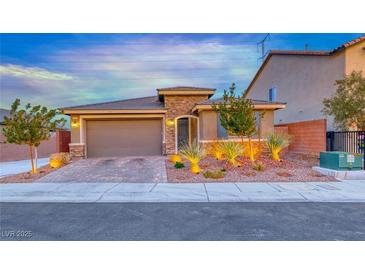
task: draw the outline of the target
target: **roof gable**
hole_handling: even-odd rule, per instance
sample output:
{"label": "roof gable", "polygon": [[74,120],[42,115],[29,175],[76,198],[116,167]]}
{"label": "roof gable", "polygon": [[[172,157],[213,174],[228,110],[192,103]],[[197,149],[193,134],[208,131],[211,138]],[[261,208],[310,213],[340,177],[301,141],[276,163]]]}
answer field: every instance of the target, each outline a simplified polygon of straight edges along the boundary
{"label": "roof gable", "polygon": [[217,89],[207,88],[198,87],[184,86],[174,86],[176,87],[159,88],[158,87],[157,91],[214,91]]}
{"label": "roof gable", "polygon": [[250,91],[250,90],[258,78],[261,73],[264,69],[271,58],[271,57],[276,55],[295,56],[316,56],[321,57],[334,55],[343,50],[360,42],[365,41],[365,35],[359,37],[341,45],[335,49],[330,51],[323,51],[293,50],[271,50],[268,55],[265,59],[256,73],[254,77],[248,86],[245,93],[246,97]]}
{"label": "roof gable", "polygon": [[197,87],[181,86],[175,86],[177,87],[161,88],[157,89],[158,94],[160,102],[161,101],[163,101],[165,95],[208,95],[209,98],[214,95],[216,89],[208,88]]}

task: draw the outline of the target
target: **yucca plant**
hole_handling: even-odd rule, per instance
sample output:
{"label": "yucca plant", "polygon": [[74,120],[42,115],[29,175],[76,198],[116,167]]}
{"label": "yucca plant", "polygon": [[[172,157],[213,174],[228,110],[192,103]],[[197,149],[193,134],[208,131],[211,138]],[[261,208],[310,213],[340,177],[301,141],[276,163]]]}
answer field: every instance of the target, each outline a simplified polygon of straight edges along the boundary
{"label": "yucca plant", "polygon": [[219,141],[216,141],[211,145],[210,150],[210,154],[214,156],[216,159],[217,160],[222,160],[223,158],[224,151],[222,146],[223,142]]}
{"label": "yucca plant", "polygon": [[180,149],[179,154],[189,161],[191,164],[191,172],[196,174],[201,172],[201,170],[199,166],[199,163],[204,156],[204,152],[201,146],[195,143],[189,145],[185,145]]}
{"label": "yucca plant", "polygon": [[237,157],[242,155],[243,151],[242,145],[240,143],[229,141],[231,142],[223,142],[222,145],[222,149],[226,159],[228,163],[229,163],[235,167],[241,166],[240,165],[236,159]]}
{"label": "yucca plant", "polygon": [[270,155],[272,159],[276,161],[280,161],[280,154],[283,149],[289,146],[290,142],[290,136],[283,135],[274,133],[272,133],[267,136],[266,144],[269,150]]}

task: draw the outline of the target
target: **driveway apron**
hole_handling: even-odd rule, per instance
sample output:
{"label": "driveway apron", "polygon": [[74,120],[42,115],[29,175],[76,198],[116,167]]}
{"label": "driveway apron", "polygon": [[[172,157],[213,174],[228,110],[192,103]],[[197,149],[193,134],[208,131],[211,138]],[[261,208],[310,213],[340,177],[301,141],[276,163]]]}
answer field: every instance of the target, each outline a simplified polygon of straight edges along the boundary
{"label": "driveway apron", "polygon": [[36,182],[88,182],[108,182],[143,183],[147,183],[167,182],[167,178],[165,164],[165,157],[159,156],[153,156],[149,157],[133,157],[101,158],[83,159],[70,164],[37,180]]}

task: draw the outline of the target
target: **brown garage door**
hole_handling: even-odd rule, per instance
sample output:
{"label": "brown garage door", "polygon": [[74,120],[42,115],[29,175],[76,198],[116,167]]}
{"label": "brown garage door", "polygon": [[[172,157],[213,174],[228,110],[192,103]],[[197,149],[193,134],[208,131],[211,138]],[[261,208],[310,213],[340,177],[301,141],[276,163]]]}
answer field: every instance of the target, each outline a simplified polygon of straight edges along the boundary
{"label": "brown garage door", "polygon": [[140,120],[135,119],[131,120],[119,120],[87,121],[87,157],[102,157],[125,156],[137,156],[160,155],[162,154],[162,119],[150,119]]}

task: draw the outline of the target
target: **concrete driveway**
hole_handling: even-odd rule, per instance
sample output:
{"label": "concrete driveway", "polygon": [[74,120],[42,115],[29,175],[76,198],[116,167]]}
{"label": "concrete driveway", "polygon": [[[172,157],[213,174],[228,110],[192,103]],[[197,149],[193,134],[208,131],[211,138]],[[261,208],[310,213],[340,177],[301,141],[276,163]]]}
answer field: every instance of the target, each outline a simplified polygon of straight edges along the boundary
{"label": "concrete driveway", "polygon": [[165,164],[165,157],[159,156],[152,156],[148,157],[116,157],[101,158],[85,159],[77,161],[45,176],[35,182],[45,182],[49,183],[54,182],[102,182],[135,183],[142,183],[147,182],[154,183],[167,182],[167,178]]}

